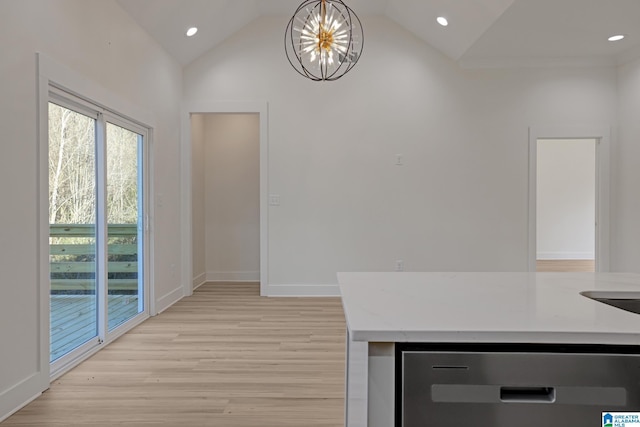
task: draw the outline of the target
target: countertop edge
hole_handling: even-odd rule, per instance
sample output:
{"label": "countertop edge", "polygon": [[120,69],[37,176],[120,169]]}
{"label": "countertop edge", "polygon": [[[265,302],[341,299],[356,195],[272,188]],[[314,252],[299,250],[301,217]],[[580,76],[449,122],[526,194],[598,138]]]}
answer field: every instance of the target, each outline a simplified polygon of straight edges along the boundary
{"label": "countertop edge", "polygon": [[640,335],[631,333],[596,333],[590,332],[586,333],[574,332],[533,332],[483,331],[442,331],[422,332],[408,331],[386,332],[358,331],[348,330],[352,341],[361,342],[392,343],[500,343],[529,344],[582,344],[605,345],[640,345]]}

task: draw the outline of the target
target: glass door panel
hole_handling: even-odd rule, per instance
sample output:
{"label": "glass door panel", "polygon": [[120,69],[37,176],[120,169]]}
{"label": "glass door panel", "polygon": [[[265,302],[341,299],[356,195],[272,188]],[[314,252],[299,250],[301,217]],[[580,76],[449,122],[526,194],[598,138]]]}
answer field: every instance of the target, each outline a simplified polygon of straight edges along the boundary
{"label": "glass door panel", "polygon": [[142,205],[142,171],[141,165],[142,135],[120,126],[106,122],[106,215],[108,226],[107,266],[108,310],[108,329],[111,330],[135,316],[144,310],[143,285],[142,277],[143,265],[142,249],[143,233],[141,209]]}
{"label": "glass door panel", "polygon": [[54,361],[98,336],[98,295],[96,287],[96,154],[95,149],[96,119],[53,103],[49,103],[49,212],[50,280],[50,362]]}
{"label": "glass door panel", "polygon": [[54,87],[50,87],[48,109],[48,220],[50,287],[50,373],[57,375],[73,366],[83,355],[116,338],[148,315],[144,278],[146,237],[143,192],[144,184],[143,169],[148,130],[118,115]]}

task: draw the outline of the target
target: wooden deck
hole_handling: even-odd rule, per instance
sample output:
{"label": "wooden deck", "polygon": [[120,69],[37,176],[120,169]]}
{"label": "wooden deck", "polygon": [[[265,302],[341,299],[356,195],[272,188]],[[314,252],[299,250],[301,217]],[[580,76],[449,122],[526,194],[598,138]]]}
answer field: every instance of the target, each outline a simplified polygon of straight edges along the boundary
{"label": "wooden deck", "polygon": [[[55,360],[77,347],[97,336],[97,317],[95,292],[96,288],[96,228],[94,224],[50,224],[50,242],[51,336],[50,361]],[[108,224],[107,255],[108,260],[105,264],[108,274],[107,282],[108,294],[108,326],[110,330],[134,316],[138,313],[138,296],[139,258],[137,241],[138,235],[137,224]]]}
{"label": "wooden deck", "polygon": [[[97,317],[95,295],[54,295],[50,296],[51,312],[51,334],[50,361],[55,360],[97,335]],[[108,295],[108,306],[109,330],[113,328],[134,316],[138,313],[138,295]]]}

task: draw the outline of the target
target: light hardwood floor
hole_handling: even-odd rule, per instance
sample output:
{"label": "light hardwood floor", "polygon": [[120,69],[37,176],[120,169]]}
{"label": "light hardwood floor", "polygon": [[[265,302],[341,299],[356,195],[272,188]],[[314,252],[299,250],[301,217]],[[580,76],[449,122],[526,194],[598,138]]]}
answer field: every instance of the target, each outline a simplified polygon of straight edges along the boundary
{"label": "light hardwood floor", "polygon": [[132,426],[169,426],[280,427],[285,426],[336,427],[344,425],[344,348],[346,328],[341,303],[338,298],[260,298],[258,284],[204,284],[190,297],[182,300],[163,313],[143,323],[53,383],[43,395],[2,423],[2,427],[15,426]]}
{"label": "light hardwood floor", "polygon": [[595,272],[595,260],[537,260],[537,265],[536,267],[538,272]]}

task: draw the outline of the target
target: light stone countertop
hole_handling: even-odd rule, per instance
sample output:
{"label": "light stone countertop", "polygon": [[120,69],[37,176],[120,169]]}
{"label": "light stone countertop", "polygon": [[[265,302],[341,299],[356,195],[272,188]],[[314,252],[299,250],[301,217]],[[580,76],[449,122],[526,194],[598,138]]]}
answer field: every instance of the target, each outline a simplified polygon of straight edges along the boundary
{"label": "light stone countertop", "polygon": [[351,341],[371,342],[480,342],[613,344],[640,345],[640,316],[593,300],[581,295],[581,291],[624,291],[640,298],[640,274],[610,273],[452,273],[389,272],[385,273],[338,273],[338,280]]}

